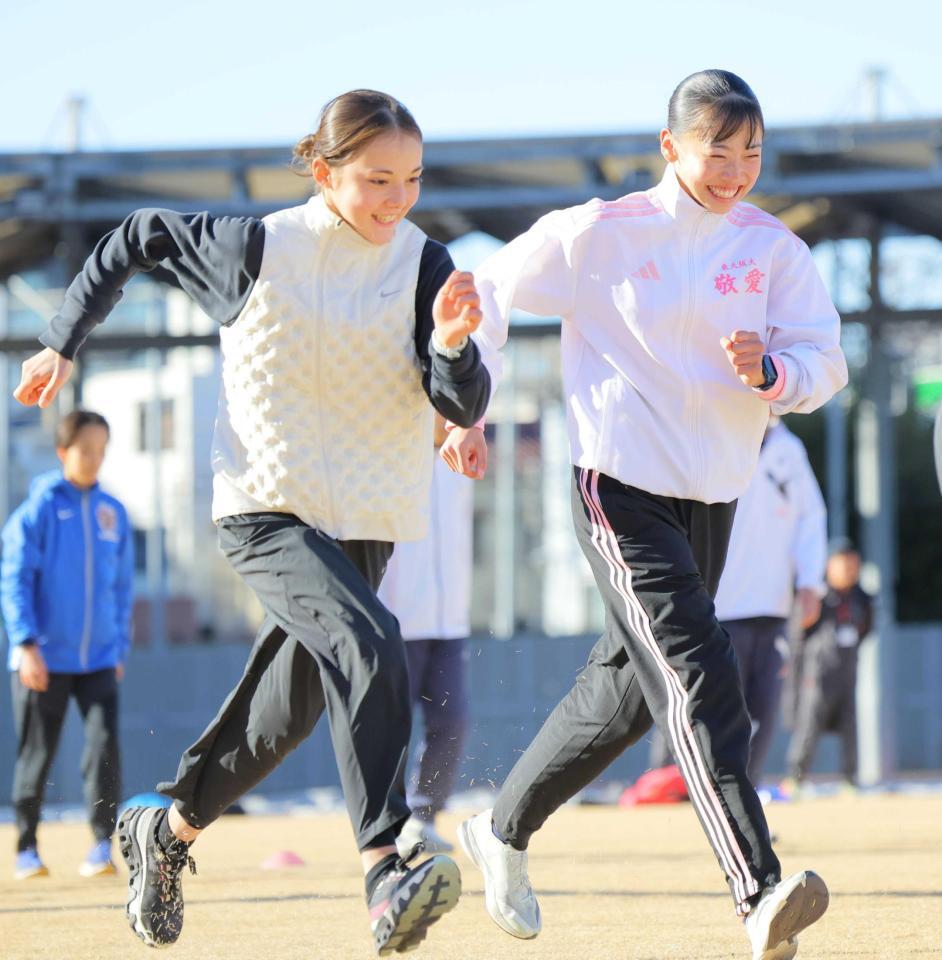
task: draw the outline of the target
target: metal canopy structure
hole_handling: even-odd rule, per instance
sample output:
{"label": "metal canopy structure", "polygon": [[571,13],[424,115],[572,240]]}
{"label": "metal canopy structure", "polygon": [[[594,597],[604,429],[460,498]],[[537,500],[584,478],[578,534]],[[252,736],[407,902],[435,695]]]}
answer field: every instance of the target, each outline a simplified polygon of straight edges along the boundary
{"label": "metal canopy structure", "polygon": [[[909,319],[942,321],[942,309],[895,311],[885,305],[880,289],[880,239],[895,232],[942,238],[942,119],[773,128],[766,132],[762,176],[750,200],[777,216],[810,245],[826,240],[856,238],[867,240],[871,254],[868,310],[843,316],[868,326],[868,362],[859,387],[856,451],[859,476],[865,478],[853,498],[860,514],[863,555],[877,573],[879,638],[860,674],[866,720],[860,769],[865,782],[872,782],[896,768],[895,669],[896,482],[891,395],[893,375],[888,324]],[[136,208],[151,206],[234,215],[262,215],[306,200],[311,182],[291,171],[289,147],[223,149],[19,154],[0,154],[0,302],[14,275],[59,256],[74,273],[96,241]],[[547,211],[597,198],[612,199],[655,184],[664,168],[654,131],[642,134],[438,142],[426,143],[424,189],[413,218],[428,234],[446,243],[475,230],[509,241]],[[844,532],[852,495],[846,484],[847,414],[841,403],[826,407],[827,497],[833,532]],[[216,335],[132,335],[95,337],[94,350],[129,350],[213,343]],[[9,354],[35,350],[35,340],[3,338],[0,351]],[[927,728],[937,729],[942,703],[937,697],[925,709]],[[522,335],[547,331],[528,324],[514,331]]]}
{"label": "metal canopy structure", "polygon": [[[159,206],[232,215],[260,215],[304,201],[310,192],[310,181],[291,170],[289,147],[236,147],[212,149],[24,154],[0,154],[0,280],[46,260],[64,241],[72,257],[82,256],[101,235],[138,207]],[[869,236],[875,223],[942,239],[942,119],[770,128],[765,137],[763,173],[751,200],[779,217],[810,244],[825,238]],[[551,209],[577,204],[596,196],[611,199],[654,184],[663,168],[655,132],[640,134],[435,142],[426,144],[424,190],[413,219],[432,236],[445,242],[477,229],[506,241]]]}

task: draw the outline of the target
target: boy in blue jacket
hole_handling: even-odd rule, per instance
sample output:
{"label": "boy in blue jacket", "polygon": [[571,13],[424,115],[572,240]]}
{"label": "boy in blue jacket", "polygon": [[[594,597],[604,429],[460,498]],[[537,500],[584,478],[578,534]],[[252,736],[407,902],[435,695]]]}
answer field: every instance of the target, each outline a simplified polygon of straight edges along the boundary
{"label": "boy in blue jacket", "polygon": [[120,765],[117,730],[118,690],[129,646],[133,575],[133,541],[126,511],[119,501],[102,491],[97,481],[109,436],[108,422],[98,414],[77,409],[61,420],[56,433],[56,452],[64,467],[34,479],[27,499],[10,516],[2,531],[3,551],[0,572],[0,601],[8,639],[14,716],[18,747],[12,793],[18,836],[15,878],[24,879],[49,873],[38,854],[36,836],[44,790],[71,696],[77,703],[85,725],[85,749],[82,761],[86,801],[95,842],[79,872],[86,877],[115,872],[110,853],[120,791]]}

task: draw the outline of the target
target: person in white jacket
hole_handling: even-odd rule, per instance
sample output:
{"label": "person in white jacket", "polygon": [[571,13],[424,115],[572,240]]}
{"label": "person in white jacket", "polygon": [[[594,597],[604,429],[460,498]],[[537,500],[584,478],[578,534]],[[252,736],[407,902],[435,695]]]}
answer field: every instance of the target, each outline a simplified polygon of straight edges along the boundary
{"label": "person in white jacket", "polygon": [[[397,618],[406,649],[413,710],[421,709],[425,734],[418,748],[414,772],[409,781],[408,804],[413,812],[396,839],[402,853],[421,841],[427,853],[450,851],[454,847],[436,830],[435,821],[454,789],[468,722],[467,639],[469,635],[473,554],[473,483],[437,457],[433,469],[430,499],[430,531],[423,540],[396,544],[377,596]],[[434,444],[439,451],[447,437],[444,418],[436,414]],[[482,430],[477,426],[471,430],[483,444]]]}
{"label": "person in white jacket", "polygon": [[[737,657],[747,709],[752,723],[748,775],[753,784],[758,787],[774,731],[789,654],[788,621],[797,604],[797,623],[803,630],[817,621],[826,589],[824,576],[827,559],[827,517],[825,503],[802,442],[777,418],[772,416],[760,453],[758,466],[750,484],[739,498],[727,558],[715,601],[717,617],[729,634]],[[758,557],[756,543],[765,545]]]}
{"label": "person in white jacket", "polygon": [[[737,655],[746,703],[752,724],[748,773],[753,785],[759,785],[775,726],[789,654],[788,622],[796,605],[797,624],[803,630],[817,621],[826,589],[824,575],[827,559],[827,515],[824,500],[802,442],[777,417],[772,417],[761,449],[758,467],[749,486],[739,499],[727,559],[715,601],[717,617],[729,633]],[[762,558],[756,558],[755,542],[766,544]]]}
{"label": "person in white jacket", "polygon": [[[490,809],[460,825],[459,841],[484,875],[487,910],[504,931],[525,939],[539,934],[542,916],[526,873],[526,846],[548,817],[656,723],[668,738],[700,820],[743,918],[755,960],[788,960],[797,953],[797,934],[823,914],[829,900],[825,883],[810,870],[782,879],[762,808],[747,772],[750,726],[732,646],[715,615],[713,599],[723,566],[737,498],[749,484],[770,415],[815,410],[846,384],[847,368],[839,343],[839,319],[805,245],[774,217],[743,201],[760,175],[763,118],[755,94],[740,78],[723,70],[694,73],[675,89],[659,144],[668,167],[660,184],[647,191],[550,213],[474,271],[484,317],[474,337],[495,380],[511,308],[561,317],[563,381],[573,463],[573,504],[576,529],[606,607],[606,628],[584,671],[513,768]],[[757,541],[754,552],[758,563],[766,546]]]}

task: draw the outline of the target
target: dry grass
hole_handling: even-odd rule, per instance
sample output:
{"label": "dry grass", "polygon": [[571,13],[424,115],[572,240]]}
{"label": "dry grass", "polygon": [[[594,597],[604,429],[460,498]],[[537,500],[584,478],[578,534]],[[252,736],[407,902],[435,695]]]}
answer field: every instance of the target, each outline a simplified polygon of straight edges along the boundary
{"label": "dry grass", "polygon": [[[689,805],[623,810],[596,807],[564,807],[532,843],[530,873],[543,907],[544,931],[536,941],[516,941],[500,931],[485,914],[478,872],[458,853],[466,889],[459,907],[436,927],[417,956],[432,960],[642,960],[748,958],[750,953],[721,876]],[[233,817],[214,825],[194,850],[201,874],[186,879],[187,925],[179,943],[166,955],[178,960],[345,960],[372,956],[358,863],[349,826],[341,816],[291,818]],[[879,960],[942,958],[942,801],[938,796],[889,796],[823,799],[770,807],[769,816],[785,873],[810,865],[826,878],[832,892],[831,908],[822,921],[803,935],[799,958],[873,958]],[[0,956],[5,960],[143,960],[149,951],[132,936],[123,917],[125,877],[84,880],[75,873],[90,838],[82,824],[47,824],[41,830],[41,848],[52,876],[18,884],[11,880],[13,835],[9,825],[0,831]],[[280,849],[294,849],[308,865],[271,873],[258,868],[265,857]],[[446,817],[444,825],[452,835],[459,816]]]}

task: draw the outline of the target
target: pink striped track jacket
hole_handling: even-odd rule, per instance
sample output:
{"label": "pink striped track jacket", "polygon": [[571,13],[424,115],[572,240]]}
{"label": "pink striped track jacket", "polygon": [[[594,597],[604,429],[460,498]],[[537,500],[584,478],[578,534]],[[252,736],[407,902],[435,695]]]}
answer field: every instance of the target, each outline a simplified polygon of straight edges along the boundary
{"label": "pink striped track jacket", "polygon": [[[485,316],[475,337],[496,386],[511,309],[562,318],[562,367],[572,462],[655,494],[710,503],[733,501],[745,488],[753,472],[769,415],[814,411],[845,385],[848,371],[840,345],[840,323],[807,246],[774,217],[747,203],[739,203],[726,215],[711,214],[685,193],[669,165],[660,184],[611,202],[598,200],[549,214],[485,261],[475,273]],[[759,332],[780,374],[773,389],[761,393],[740,383],[719,340],[737,330]]]}

